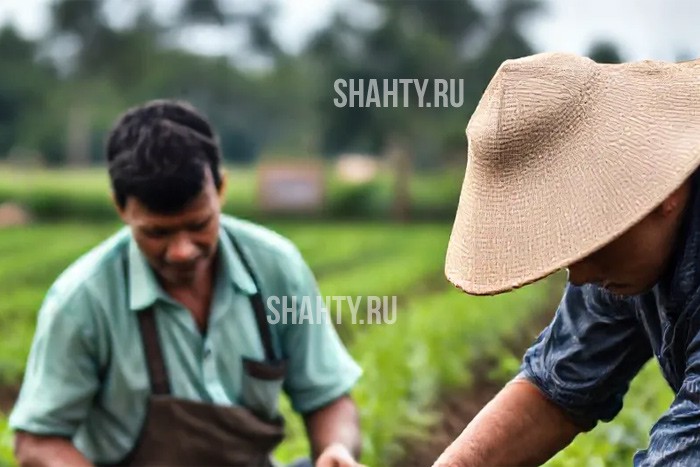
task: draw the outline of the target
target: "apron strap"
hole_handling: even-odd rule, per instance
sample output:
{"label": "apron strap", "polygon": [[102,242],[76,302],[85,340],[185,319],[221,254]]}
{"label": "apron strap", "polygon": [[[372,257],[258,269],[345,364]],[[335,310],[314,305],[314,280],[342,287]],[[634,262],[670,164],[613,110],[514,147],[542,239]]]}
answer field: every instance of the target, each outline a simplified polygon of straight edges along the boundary
{"label": "apron strap", "polygon": [[254,308],[257,326],[259,331],[264,348],[266,360],[271,362],[276,360],[275,354],[272,343],[272,339],[265,307],[260,292],[258,292],[251,297],[251,303]]}
{"label": "apron strap", "polygon": [[152,393],[155,395],[170,395],[170,388],[167,370],[164,360],[158,334],[154,310],[153,306],[146,309],[138,311],[138,317],[140,330],[143,344],[146,356],[146,360],[151,386]]}
{"label": "apron strap", "polygon": [[[154,308],[151,306],[145,309],[136,311],[139,324],[139,328],[146,359],[147,369],[152,393],[158,395],[170,395],[170,387],[168,375],[161,348],[158,334]],[[126,255],[124,255],[122,261],[124,269],[124,277],[129,277],[129,269]],[[126,285],[126,301],[128,307],[130,303],[130,287],[128,283]]]}
{"label": "apron strap", "polygon": [[262,297],[260,284],[246,256],[234,236],[229,234],[229,237],[236,251],[246,270],[251,277],[257,289],[256,293],[250,297],[250,301],[255,314],[256,322],[265,352],[265,357],[267,361],[274,361],[276,360],[270,327],[267,317],[266,309]]}

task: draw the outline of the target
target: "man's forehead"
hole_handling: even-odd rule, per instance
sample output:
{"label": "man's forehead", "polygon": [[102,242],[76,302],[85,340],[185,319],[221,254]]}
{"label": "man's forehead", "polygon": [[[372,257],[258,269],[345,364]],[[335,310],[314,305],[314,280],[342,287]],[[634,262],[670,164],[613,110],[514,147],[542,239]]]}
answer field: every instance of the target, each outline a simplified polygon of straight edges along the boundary
{"label": "man's forehead", "polygon": [[180,224],[186,224],[202,222],[211,216],[214,210],[210,198],[207,193],[201,193],[184,207],[183,209],[175,212],[163,213],[152,211],[143,203],[135,197],[129,197],[127,200],[126,209],[129,213],[134,224],[141,226],[159,226],[176,227]]}

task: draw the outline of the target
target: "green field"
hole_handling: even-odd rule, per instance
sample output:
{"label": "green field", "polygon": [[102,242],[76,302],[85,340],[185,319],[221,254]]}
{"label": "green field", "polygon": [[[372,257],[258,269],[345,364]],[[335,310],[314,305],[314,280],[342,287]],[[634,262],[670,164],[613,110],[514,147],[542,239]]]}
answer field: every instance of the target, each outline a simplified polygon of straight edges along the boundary
{"label": "green field", "polygon": [[[351,352],[366,371],[355,395],[361,407],[365,437],[365,461],[371,465],[385,465],[399,454],[397,440],[402,436],[421,435],[436,415],[429,410],[442,390],[470,383],[469,363],[497,350],[500,339],[515,332],[519,325],[544,298],[545,287],[531,287],[518,293],[489,300],[467,297],[454,289],[443,279],[442,264],[450,225],[428,224],[404,226],[358,223],[284,223],[271,226],[295,242],[315,272],[323,295],[399,296],[399,308],[396,323],[389,325],[359,325],[345,320],[338,329]],[[0,230],[0,254],[5,259],[0,267],[0,281],[5,299],[0,306],[0,323],[7,338],[0,342],[0,380],[6,385],[18,384],[33,331],[35,317],[45,290],[57,274],[74,259],[117,228],[116,224],[59,224]],[[290,437],[278,453],[282,459],[305,453],[306,447],[299,420],[290,415]]]}
{"label": "green field", "polygon": [[[323,295],[398,295],[399,311],[396,323],[370,326],[343,322],[339,330],[350,351],[366,371],[354,394],[361,408],[365,450],[363,461],[370,465],[389,465],[401,456],[399,439],[429,437],[429,427],[440,415],[432,409],[441,394],[455,388],[467,388],[471,383],[470,364],[495,355],[502,359],[507,375],[516,370],[517,360],[503,351],[503,341],[522,331],[522,326],[547,303],[547,283],[541,283],[510,294],[491,298],[469,297],[455,290],[442,279],[442,263],[450,226],[445,224],[399,225],[356,223],[278,223],[270,226],[296,243],[315,272]],[[118,228],[115,224],[57,224],[0,230],[0,281],[3,299],[0,305],[0,320],[5,338],[0,343],[0,381],[5,385],[16,385],[20,380],[33,330],[36,313],[46,289],[57,274],[75,258]],[[630,391],[622,415],[612,424],[603,424],[579,440],[548,464],[555,466],[592,465],[615,465],[628,462],[633,452],[646,444],[646,432],[655,418],[669,403],[669,395],[653,366],[648,366]],[[290,459],[308,450],[299,419],[290,413],[287,403],[283,407],[288,416],[290,436],[278,452],[280,459]],[[6,431],[3,438],[5,459],[9,459],[9,437]]]}
{"label": "green field", "polygon": [[[551,283],[545,281],[510,294],[489,298],[468,297],[450,286],[443,277],[443,262],[450,229],[450,222],[401,224],[316,219],[312,221],[277,221],[265,224],[291,239],[297,245],[315,273],[323,296],[398,296],[398,315],[395,323],[380,325],[354,324],[346,317],[338,328],[340,335],[365,372],[354,394],[361,409],[364,438],[364,463],[373,466],[400,465],[401,445],[430,436],[431,424],[439,422],[438,406],[442,394],[468,390],[473,381],[469,367],[486,359],[499,361],[493,377],[501,381],[516,372],[519,356],[512,355],[504,344],[525,333],[534,337],[531,321],[552,309]],[[0,344],[0,386],[16,387],[21,380],[39,306],[49,285],[68,264],[119,228],[111,209],[106,178],[101,170],[40,172],[13,169],[0,171],[0,200],[16,200],[30,207],[41,219],[66,218],[73,220],[0,230],[0,328],[4,333]],[[671,394],[654,363],[650,363],[632,385],[622,412],[613,424],[601,424],[547,464],[553,466],[595,466],[629,464],[634,451],[646,446],[648,429],[670,402]],[[412,183],[413,202],[421,210],[441,212],[455,200],[461,174],[416,177]],[[253,172],[231,168],[227,211],[255,218]],[[377,186],[356,188],[331,185],[332,206],[375,200],[375,207],[390,205],[386,179]],[[277,453],[285,461],[308,451],[300,419],[292,415],[287,402],[282,403],[288,419],[289,436]],[[0,465],[11,462],[11,436],[0,413]],[[387,217],[381,209],[373,213],[379,217]]]}

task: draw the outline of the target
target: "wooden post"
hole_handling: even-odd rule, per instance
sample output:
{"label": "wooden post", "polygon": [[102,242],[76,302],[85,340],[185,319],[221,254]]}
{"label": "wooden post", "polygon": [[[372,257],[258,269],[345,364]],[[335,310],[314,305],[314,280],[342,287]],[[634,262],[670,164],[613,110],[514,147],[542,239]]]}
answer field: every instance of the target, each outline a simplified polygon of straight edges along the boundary
{"label": "wooden post", "polygon": [[90,119],[88,109],[82,105],[77,103],[70,108],[67,117],[66,159],[69,166],[87,166],[90,162]]}

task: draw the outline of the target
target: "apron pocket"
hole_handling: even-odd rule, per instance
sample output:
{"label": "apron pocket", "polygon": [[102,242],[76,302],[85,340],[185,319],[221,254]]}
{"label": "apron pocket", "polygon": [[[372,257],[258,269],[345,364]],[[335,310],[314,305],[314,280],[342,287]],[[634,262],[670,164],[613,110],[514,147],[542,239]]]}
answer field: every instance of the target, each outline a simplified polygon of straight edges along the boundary
{"label": "apron pocket", "polygon": [[286,359],[272,362],[254,360],[243,357],[243,373],[241,395],[243,405],[260,417],[268,420],[277,419],[280,394],[287,370]]}

